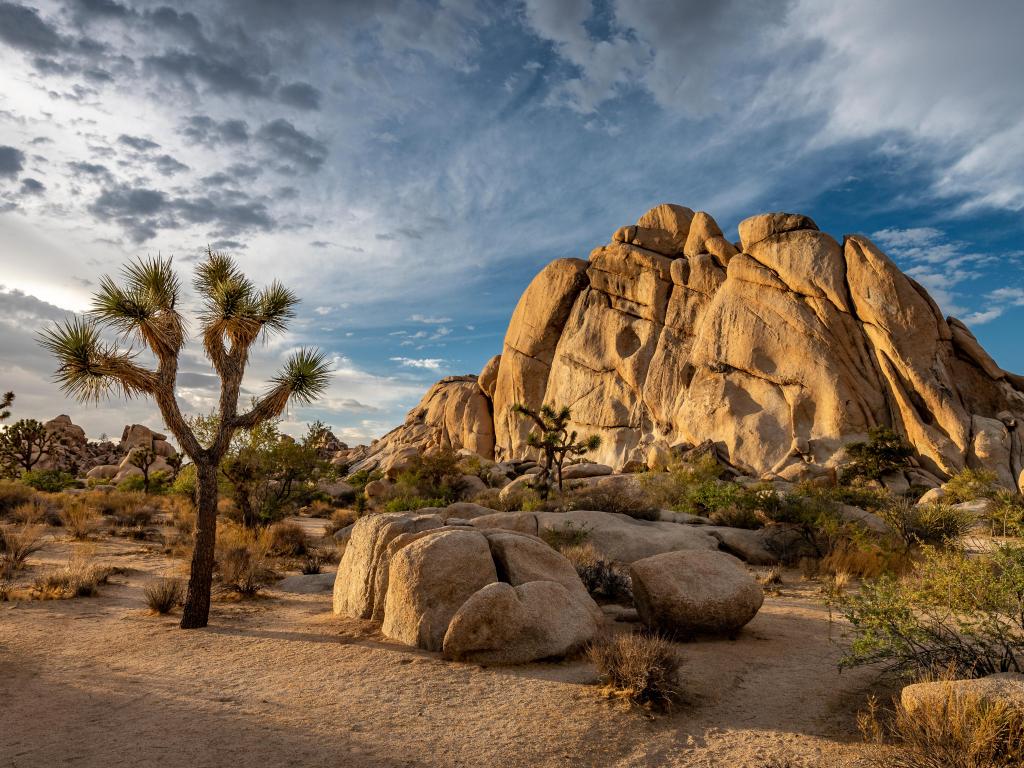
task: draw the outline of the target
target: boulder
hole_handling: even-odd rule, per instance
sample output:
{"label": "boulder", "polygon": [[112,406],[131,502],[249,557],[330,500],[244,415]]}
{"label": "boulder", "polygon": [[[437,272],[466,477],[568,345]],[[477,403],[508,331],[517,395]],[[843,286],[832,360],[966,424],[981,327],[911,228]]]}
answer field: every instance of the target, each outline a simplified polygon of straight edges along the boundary
{"label": "boulder", "polygon": [[742,221],[738,227],[742,252],[748,252],[753,245],[773,235],[796,230],[818,230],[817,225],[809,217],[799,214],[777,213],[766,213],[750,217]]}
{"label": "boulder", "polygon": [[524,474],[511,481],[502,488],[499,493],[499,499],[503,502],[507,501],[519,494],[529,491],[534,480],[532,474]]}
{"label": "boulder", "polygon": [[501,355],[499,354],[492,357],[485,365],[481,371],[478,378],[478,385],[487,397],[493,399],[495,389],[497,382],[498,371],[501,359]]}
{"label": "boulder", "polygon": [[515,532],[487,532],[487,537],[499,580],[515,586],[535,581],[551,581],[561,584],[583,606],[598,617],[600,612],[581,580],[574,567],[566,557],[538,538]]}
{"label": "boulder", "polygon": [[944,488],[940,487],[936,488],[932,488],[925,492],[916,503],[921,505],[928,504],[932,504],[941,502],[946,498],[947,494]]}
{"label": "boulder", "polygon": [[390,565],[382,628],[384,634],[391,639],[428,650],[440,651],[451,619],[467,599],[484,586],[498,580],[486,537],[479,532],[463,530],[443,530],[433,532],[406,545],[393,554]]}
{"label": "boulder", "polygon": [[87,479],[111,479],[116,476],[119,470],[119,465],[100,465],[90,469],[86,474]]}
{"label": "boulder", "polygon": [[487,490],[488,486],[479,476],[467,474],[461,476],[461,496],[465,499],[471,499],[479,493]]}
{"label": "boulder", "polygon": [[496,513],[476,517],[470,520],[471,525],[483,529],[499,529],[522,532],[534,536],[538,535],[538,523],[536,514],[526,512],[494,512]]}
{"label": "boulder", "polygon": [[356,493],[355,488],[347,482],[341,481],[331,482],[321,481],[317,483],[317,490],[327,495],[334,501],[340,503],[351,503],[355,501]]}
{"label": "boulder", "polygon": [[700,529],[714,537],[719,541],[721,549],[751,565],[765,566],[778,564],[779,558],[777,554],[770,549],[770,534],[763,529],[752,530],[709,525]]}
{"label": "boulder", "polygon": [[763,602],[763,590],[735,557],[721,552],[703,551],[678,551],[658,555],[634,562],[630,569],[635,604],[642,621],[651,629],[671,636],[688,637],[699,634],[734,635],[755,616]]}
{"label": "boulder", "polygon": [[611,475],[613,470],[610,466],[591,462],[573,464],[563,467],[562,474],[563,482],[567,480],[588,478]]}
{"label": "boulder", "polygon": [[446,658],[489,665],[520,664],[547,658],[564,656],[582,648],[597,637],[599,627],[597,618],[561,583],[549,581],[532,581],[515,586],[505,583],[494,583],[480,589],[461,606],[452,619],[443,640],[443,651]]}
{"label": "boulder", "polygon": [[336,576],[333,572],[307,575],[300,574],[287,577],[276,583],[274,588],[280,591],[296,594],[317,594],[331,592]]}
{"label": "boulder", "polygon": [[442,517],[449,518],[456,517],[468,520],[472,520],[479,517],[492,515],[496,510],[471,502],[455,502],[446,507],[442,513]]}
{"label": "boulder", "polygon": [[541,512],[536,514],[539,532],[572,530],[585,532],[587,541],[604,557],[612,562],[629,563],[659,554],[681,550],[717,550],[720,542],[705,531],[703,526],[690,526],[669,522],[638,520],[623,514],[594,511],[573,511],[564,513]]}
{"label": "boulder", "polygon": [[983,702],[992,703],[1000,702],[1024,712],[1024,674],[1014,673],[998,673],[979,678],[915,683],[904,687],[901,692],[901,704],[908,713],[912,713],[922,706],[940,706],[946,703],[950,698],[975,697]]}

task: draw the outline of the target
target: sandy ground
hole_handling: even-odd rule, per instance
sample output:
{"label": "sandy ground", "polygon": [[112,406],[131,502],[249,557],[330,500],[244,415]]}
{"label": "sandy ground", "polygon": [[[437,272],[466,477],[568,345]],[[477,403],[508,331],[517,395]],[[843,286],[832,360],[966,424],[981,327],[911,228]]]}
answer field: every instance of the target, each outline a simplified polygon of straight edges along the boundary
{"label": "sandy ground", "polygon": [[[756,768],[853,765],[860,748],[854,719],[876,679],[872,671],[836,672],[842,624],[832,622],[814,587],[790,573],[780,595],[771,597],[737,641],[702,641],[681,646],[687,701],[669,714],[654,717],[602,696],[592,667],[582,659],[499,670],[446,662],[437,656],[391,643],[372,624],[332,616],[329,594],[297,595],[270,589],[265,598],[244,602],[216,602],[208,629],[188,632],[177,629],[176,618],[150,615],[143,604],[142,587],[148,580],[183,568],[149,544],[104,538],[88,545],[97,561],[130,567],[96,597],[61,601],[0,603],[0,766],[188,766],[385,766],[728,766]],[[73,545],[58,538],[32,560],[30,574],[66,558]]]}

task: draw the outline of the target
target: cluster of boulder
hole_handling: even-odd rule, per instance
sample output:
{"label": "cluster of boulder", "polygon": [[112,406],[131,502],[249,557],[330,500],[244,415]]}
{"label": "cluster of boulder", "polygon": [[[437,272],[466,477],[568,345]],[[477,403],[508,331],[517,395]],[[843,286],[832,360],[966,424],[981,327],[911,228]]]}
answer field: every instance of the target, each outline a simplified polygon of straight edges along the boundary
{"label": "cluster of boulder", "polygon": [[50,450],[40,458],[36,465],[37,469],[55,469],[91,479],[106,481],[115,485],[130,477],[143,475],[143,470],[132,463],[132,453],[139,449],[147,449],[153,453],[154,460],[149,469],[151,475],[161,472],[174,474],[173,464],[178,454],[165,435],[153,431],[144,425],[134,424],[125,426],[120,441],[89,441],[84,430],[73,423],[69,416],[61,415],[44,423],[46,430],[56,438]]}
{"label": "cluster of boulder", "polygon": [[525,440],[531,425],[510,406],[572,405],[573,429],[603,438],[595,459],[618,469],[653,465],[681,446],[709,442],[741,474],[767,480],[801,480],[826,475],[843,461],[843,447],[879,425],[893,429],[915,448],[913,465],[889,483],[934,486],[966,466],[992,469],[1006,488],[1019,489],[1024,471],[1024,448],[1018,426],[1024,416],[1024,378],[1000,369],[962,322],[943,315],[924,288],[903,272],[867,238],[854,234],[837,241],[799,214],[771,213],[750,217],[738,225],[739,241],[729,242],[710,214],[663,203],[614,233],[611,243],[595,249],[587,259],[558,259],[542,269],[522,295],[509,323],[502,350],[477,377],[449,377],[435,384],[402,425],[358,454],[360,468],[382,466],[403,449],[464,448],[496,460],[533,455]]}
{"label": "cluster of boulder", "polygon": [[[516,664],[571,654],[599,637],[606,627],[605,612],[594,602],[570,561],[536,535],[547,527],[562,529],[573,522],[558,513],[502,513],[462,501],[447,508],[363,516],[345,532],[347,541],[334,583],[333,608],[336,614],[379,622],[384,635],[400,643],[442,653],[447,658],[485,664]],[[687,531],[688,526],[632,520],[626,516],[591,511],[589,517],[597,546],[608,546],[620,563],[630,564],[639,617],[652,628],[669,635],[734,634],[753,618],[761,604],[762,590],[737,559],[719,550],[713,536],[671,539],[669,530]],[[627,525],[626,520],[647,532],[621,536],[604,524]]]}

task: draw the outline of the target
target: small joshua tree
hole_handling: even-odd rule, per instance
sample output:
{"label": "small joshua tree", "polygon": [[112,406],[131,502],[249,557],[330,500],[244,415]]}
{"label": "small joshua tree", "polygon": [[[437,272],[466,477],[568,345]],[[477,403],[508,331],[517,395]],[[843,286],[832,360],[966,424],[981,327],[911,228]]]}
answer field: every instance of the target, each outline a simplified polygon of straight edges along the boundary
{"label": "small joshua tree", "polygon": [[0,400],[0,421],[6,420],[10,415],[10,408],[13,404],[16,395],[11,391],[4,393]]}
{"label": "small joshua tree", "polygon": [[[260,291],[229,257],[208,250],[205,259],[196,268],[193,285],[202,306],[198,319],[198,337],[221,382],[216,429],[202,443],[184,418],[175,395],[179,358],[186,343],[185,322],[178,309],[180,285],[170,259],[154,258],[129,263],[123,270],[123,286],[104,275],[87,318],[73,318],[43,331],[40,342],[56,357],[59,365],[56,378],[66,393],[86,403],[114,393],[128,398],[145,396],[154,398],[170,431],[196,467],[198,507],[194,548],[181,628],[205,627],[208,621],[214,563],[218,493],[217,472],[236,432],[251,429],[282,414],[290,401],[308,403],[324,393],[331,371],[323,353],[303,348],[293,353],[265,392],[247,412],[239,413],[238,399],[251,348],[260,337],[285,331],[298,300],[295,294],[276,281]],[[119,334],[122,342],[137,343],[150,352],[157,363],[153,369],[138,363],[138,348],[109,343],[100,336],[103,327]]]}
{"label": "small joshua tree", "polygon": [[47,430],[44,424],[34,419],[21,419],[0,431],[0,464],[8,474],[16,475],[23,471],[31,471],[42,457],[53,449],[58,443],[57,434]]}
{"label": "small joshua tree", "polygon": [[150,469],[156,461],[157,455],[152,447],[141,446],[132,450],[129,456],[129,463],[141,470],[143,474],[143,488],[145,493],[148,494],[150,489]]}
{"label": "small joshua tree", "polygon": [[570,456],[582,456],[597,449],[600,444],[600,436],[593,435],[583,441],[577,441],[577,431],[569,431],[568,424],[571,418],[570,408],[564,407],[558,410],[548,405],[542,405],[539,411],[534,411],[521,404],[515,404],[512,411],[521,414],[533,421],[537,428],[527,436],[527,444],[540,450],[542,455],[542,468],[536,479],[536,486],[545,499],[548,495],[552,482],[556,482],[559,492],[563,491],[562,470],[565,459]]}

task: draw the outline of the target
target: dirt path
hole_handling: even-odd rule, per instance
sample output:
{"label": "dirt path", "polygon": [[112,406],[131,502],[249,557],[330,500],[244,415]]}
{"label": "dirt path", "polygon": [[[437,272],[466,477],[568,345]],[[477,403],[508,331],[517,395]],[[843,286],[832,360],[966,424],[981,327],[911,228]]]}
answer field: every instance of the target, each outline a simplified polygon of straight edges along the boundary
{"label": "dirt path", "polygon": [[670,715],[652,719],[599,696],[592,667],[582,661],[495,670],[445,662],[437,656],[390,643],[370,624],[332,616],[329,595],[297,595],[271,590],[265,599],[242,603],[216,602],[211,626],[203,631],[179,632],[175,619],[150,616],[144,608],[140,585],[157,572],[166,573],[168,560],[127,544],[119,550],[134,567],[95,598],[39,603],[0,603],[0,766],[156,766],[199,768],[203,766],[655,766],[775,766],[849,766],[858,750],[853,718],[873,678],[869,672],[836,673],[839,650],[831,641],[838,631],[809,587],[786,588],[782,597],[771,597],[740,639],[683,645],[687,703]]}

